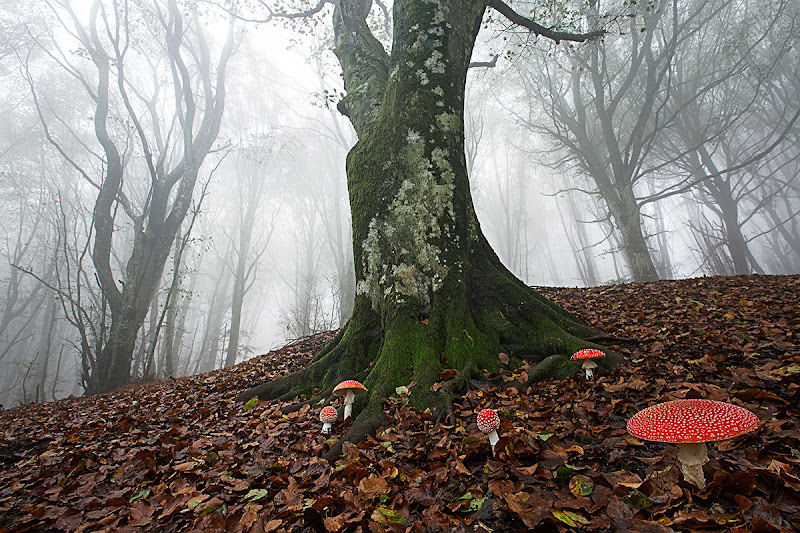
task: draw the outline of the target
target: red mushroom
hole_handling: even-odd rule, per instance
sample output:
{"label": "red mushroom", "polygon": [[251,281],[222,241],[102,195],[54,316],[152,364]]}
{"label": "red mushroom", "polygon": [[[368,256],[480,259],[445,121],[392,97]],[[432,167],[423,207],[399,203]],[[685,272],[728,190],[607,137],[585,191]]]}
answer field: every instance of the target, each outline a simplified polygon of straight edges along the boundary
{"label": "red mushroom", "polygon": [[628,421],[627,429],[632,435],[645,440],[678,444],[679,450],[678,457],[685,480],[700,488],[704,488],[705,480],[702,467],[708,459],[705,442],[729,439],[753,430],[757,426],[759,419],[755,414],[742,407],[718,401],[699,399],[685,399],[667,402],[655,405],[638,412]]}
{"label": "red mushroom", "polygon": [[332,426],[332,424],[336,422],[337,418],[337,413],[335,408],[331,406],[326,406],[322,408],[319,416],[320,420],[323,424],[322,431],[323,434],[327,434],[330,430]]}
{"label": "red mushroom", "polygon": [[496,430],[500,427],[500,421],[499,417],[495,411],[491,409],[483,409],[478,413],[477,420],[477,426],[480,431],[488,434],[489,442],[491,446],[493,455],[494,455],[494,445],[498,442],[499,438]]}
{"label": "red mushroom", "polygon": [[583,360],[582,368],[584,369],[587,380],[593,380],[593,371],[597,366],[593,359],[606,357],[605,353],[596,349],[584,349],[577,352],[571,356],[571,360]]}
{"label": "red mushroom", "polygon": [[344,397],[344,420],[351,416],[354,395],[363,393],[367,390],[365,386],[359,382],[354,380],[345,380],[337,385],[333,390],[334,394]]}

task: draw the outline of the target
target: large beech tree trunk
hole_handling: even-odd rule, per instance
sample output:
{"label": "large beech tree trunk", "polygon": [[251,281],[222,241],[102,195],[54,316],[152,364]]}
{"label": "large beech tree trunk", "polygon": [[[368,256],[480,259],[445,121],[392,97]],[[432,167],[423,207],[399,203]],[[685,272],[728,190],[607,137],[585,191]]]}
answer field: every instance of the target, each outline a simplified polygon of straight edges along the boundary
{"label": "large beech tree trunk", "polygon": [[[482,234],[471,198],[464,153],[464,100],[466,76],[473,46],[486,6],[486,0],[397,0],[394,5],[394,40],[391,59],[370,33],[364,21],[371,2],[341,2],[334,13],[338,56],[343,68],[348,95],[338,106],[354,124],[360,139],[348,155],[347,172],[351,205],[357,288],[353,316],[339,334],[303,371],[263,384],[239,395],[240,401],[252,397],[290,399],[302,394],[316,394],[308,401],[315,402],[330,397],[332,388],[342,379],[359,379],[370,392],[357,398],[354,413],[360,413],[344,440],[356,440],[382,423],[381,399],[393,394],[396,386],[411,384],[411,403],[417,407],[448,408],[451,396],[481,369],[500,370],[499,353],[513,348],[513,355],[542,362],[530,374],[532,380],[548,375],[564,376],[581,368],[568,360],[568,354],[594,344],[586,340],[598,334],[522,283],[502,265]],[[430,388],[444,368],[461,369],[458,377],[434,394]]]}

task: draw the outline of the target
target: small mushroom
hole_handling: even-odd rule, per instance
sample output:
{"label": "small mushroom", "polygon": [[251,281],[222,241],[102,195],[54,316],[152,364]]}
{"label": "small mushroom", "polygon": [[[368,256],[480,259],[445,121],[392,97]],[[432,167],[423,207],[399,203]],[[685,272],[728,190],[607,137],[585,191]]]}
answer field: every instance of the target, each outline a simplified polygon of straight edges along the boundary
{"label": "small mushroom", "polygon": [[480,431],[488,434],[489,442],[491,446],[493,455],[495,454],[494,449],[495,445],[498,441],[499,437],[496,430],[500,425],[500,421],[499,417],[495,411],[491,409],[483,409],[478,413],[477,420],[477,426]]}
{"label": "small mushroom", "polygon": [[365,386],[359,382],[354,380],[345,380],[337,385],[333,390],[334,394],[344,397],[344,412],[343,416],[345,420],[351,416],[353,402],[355,394],[361,394],[367,391]]}
{"label": "small mushroom", "polygon": [[584,349],[574,353],[571,357],[572,360],[583,360],[582,368],[585,371],[586,379],[590,381],[593,379],[593,371],[597,366],[596,362],[592,359],[607,357],[605,353],[596,349]]}
{"label": "small mushroom", "polygon": [[702,467],[708,460],[707,449],[705,442],[729,439],[753,430],[759,423],[757,415],[742,407],[718,401],[699,399],[684,399],[671,401],[655,405],[638,412],[628,421],[627,428],[628,432],[637,437],[645,440],[678,444],[679,450],[678,457],[685,480],[701,489],[706,485]]}
{"label": "small mushroom", "polygon": [[323,434],[326,434],[331,430],[332,424],[336,422],[337,418],[337,413],[335,408],[331,406],[326,406],[322,408],[319,416],[320,420],[323,424],[322,430],[321,430]]}

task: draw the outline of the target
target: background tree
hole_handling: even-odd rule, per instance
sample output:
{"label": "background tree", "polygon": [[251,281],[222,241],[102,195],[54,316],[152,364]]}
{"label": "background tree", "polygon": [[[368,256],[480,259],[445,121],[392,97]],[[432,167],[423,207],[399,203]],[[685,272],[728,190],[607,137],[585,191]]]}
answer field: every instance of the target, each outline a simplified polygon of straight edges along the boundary
{"label": "background tree", "polygon": [[[83,345],[85,366],[84,385],[88,393],[108,391],[129,381],[133,354],[139,331],[148,312],[175,237],[189,208],[198,174],[218,135],[224,105],[226,64],[233,50],[233,26],[231,22],[216,61],[197,13],[185,15],[175,0],[117,4],[94,0],[85,21],[73,9],[72,3],[53,1],[46,3],[59,29],[74,38],[81,50],[77,57],[54,45],[60,41],[54,33],[38,40],[53,60],[79,82],[92,103],[96,146],[82,145],[94,162],[86,162],[85,155],[69,151],[56,130],[59,118],[30,70],[28,76],[40,117],[51,143],[97,192],[92,215],[92,266],[102,292],[102,308],[108,307],[110,321],[106,324],[96,324]],[[120,227],[131,234],[130,243],[118,243]]]}
{"label": "background tree", "polygon": [[[235,230],[236,234],[226,236],[231,242],[235,262],[232,274],[232,283],[230,332],[225,361],[225,367],[235,364],[240,347],[240,338],[243,307],[245,296],[256,280],[256,269],[266,250],[275,227],[275,221],[279,212],[277,206],[269,213],[265,200],[271,184],[270,171],[270,156],[275,147],[274,134],[267,131],[248,140],[237,151],[234,164],[236,168],[230,212],[236,220],[229,226]],[[266,225],[266,231],[256,233],[256,229]],[[256,225],[256,218],[261,219],[261,224]]]}
{"label": "background tree", "polygon": [[707,31],[697,33],[687,40],[672,68],[672,77],[675,81],[669,107],[674,108],[675,122],[668,135],[659,139],[664,159],[672,158],[672,164],[666,168],[684,178],[676,182],[692,185],[691,193],[711,219],[693,226],[694,231],[704,233],[697,241],[706,243],[709,257],[715,256],[713,273],[732,274],[765,273],[751,247],[746,225],[754,229],[764,207],[788,190],[793,177],[782,172],[793,166],[795,151],[791,145],[791,133],[800,116],[796,98],[775,98],[770,93],[786,81],[786,64],[796,63],[797,8],[790,2],[771,2],[769,17],[754,16],[742,11],[737,4],[729,5],[707,24]]}

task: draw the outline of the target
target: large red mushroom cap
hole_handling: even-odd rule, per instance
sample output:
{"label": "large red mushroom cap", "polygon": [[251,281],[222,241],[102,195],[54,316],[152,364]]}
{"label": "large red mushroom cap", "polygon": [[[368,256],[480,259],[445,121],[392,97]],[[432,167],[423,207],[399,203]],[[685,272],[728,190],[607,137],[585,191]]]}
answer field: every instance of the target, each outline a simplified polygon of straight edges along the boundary
{"label": "large red mushroom cap", "polygon": [[678,457],[685,480],[702,489],[705,485],[705,479],[702,467],[708,460],[707,449],[705,442],[732,438],[752,430],[758,425],[759,418],[753,413],[741,407],[723,402],[699,399],[685,399],[667,402],[655,405],[638,412],[628,421],[627,428],[632,435],[647,440],[662,442],[677,443],[679,450]]}
{"label": "large red mushroom cap", "polygon": [[606,354],[600,350],[594,349],[583,349],[573,354],[571,357],[572,360],[583,360],[588,359],[601,358],[606,357]]}
{"label": "large red mushroom cap", "polygon": [[500,422],[499,417],[495,411],[491,409],[483,409],[478,413],[477,420],[477,426],[480,431],[487,433],[494,431],[499,428]]}
{"label": "large red mushroom cap", "polygon": [[728,439],[753,430],[757,425],[759,420],[757,416],[745,408],[719,401],[700,399],[685,399],[667,402],[655,405],[638,412],[628,421],[627,428],[631,434],[645,440],[674,443],[696,443]]}
{"label": "large red mushroom cap", "polygon": [[345,380],[337,385],[333,390],[334,394],[344,397],[344,409],[343,418],[346,419],[351,415],[354,395],[363,393],[367,390],[365,386],[356,380]]}

